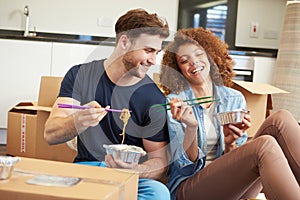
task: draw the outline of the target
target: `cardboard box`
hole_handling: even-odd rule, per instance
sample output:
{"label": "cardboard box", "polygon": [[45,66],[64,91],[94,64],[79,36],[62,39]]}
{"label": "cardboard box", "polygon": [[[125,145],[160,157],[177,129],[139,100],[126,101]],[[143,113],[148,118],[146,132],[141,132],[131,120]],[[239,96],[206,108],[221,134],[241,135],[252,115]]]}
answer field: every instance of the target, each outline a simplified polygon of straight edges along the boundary
{"label": "cardboard box", "polygon": [[246,100],[247,106],[247,107],[250,111],[252,123],[252,126],[247,131],[249,137],[253,137],[262,123],[269,114],[269,113],[272,108],[272,94],[283,93],[288,93],[288,92],[268,84],[242,81],[234,81],[234,84],[232,88],[233,88],[240,91],[244,96]]}
{"label": "cardboard box", "polygon": [[[28,158],[21,157],[21,161],[15,166],[11,176],[8,180],[0,181],[0,187],[1,199],[44,200],[89,199],[118,200],[122,199],[127,200],[137,200],[138,177],[138,173],[134,171],[91,166],[69,163]],[[82,179],[77,184],[70,186],[49,186],[29,184],[25,182],[39,175],[44,175],[70,177],[74,177]]]}
{"label": "cardboard box", "polygon": [[76,154],[76,152],[68,147],[66,143],[55,145],[48,145],[44,138],[44,125],[49,115],[53,105],[57,97],[62,79],[62,77],[42,76],[41,80],[38,101],[37,103],[31,102],[23,102],[18,104],[8,112],[8,118],[7,141],[6,151],[8,155],[28,157],[68,162],[72,162]]}

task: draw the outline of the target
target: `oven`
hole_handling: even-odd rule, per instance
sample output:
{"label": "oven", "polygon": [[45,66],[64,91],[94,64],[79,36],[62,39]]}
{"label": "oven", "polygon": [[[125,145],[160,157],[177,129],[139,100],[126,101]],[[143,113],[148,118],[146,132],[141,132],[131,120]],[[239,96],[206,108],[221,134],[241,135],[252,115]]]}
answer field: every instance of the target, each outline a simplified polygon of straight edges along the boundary
{"label": "oven", "polygon": [[234,55],[230,55],[234,61],[235,63],[233,70],[234,71],[236,75],[233,79],[236,80],[248,81],[253,82],[254,61],[254,58],[250,56]]}

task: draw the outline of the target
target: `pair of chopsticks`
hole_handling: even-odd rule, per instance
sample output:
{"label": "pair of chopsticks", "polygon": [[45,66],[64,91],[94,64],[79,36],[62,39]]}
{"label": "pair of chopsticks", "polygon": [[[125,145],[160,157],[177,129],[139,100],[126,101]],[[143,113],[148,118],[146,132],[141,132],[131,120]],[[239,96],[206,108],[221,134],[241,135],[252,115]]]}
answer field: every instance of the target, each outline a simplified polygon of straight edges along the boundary
{"label": "pair of chopsticks", "polygon": [[[200,105],[205,103],[216,102],[214,101],[218,101],[220,100],[216,99],[212,96],[204,96],[204,97],[189,99],[183,100],[183,102],[192,102],[187,104],[191,106]],[[169,103],[165,103],[163,104],[157,104],[152,106],[152,108],[159,107],[165,107],[166,108],[162,109],[156,111],[159,112],[165,110],[169,110],[171,109],[164,106],[167,106],[171,104]]]}
{"label": "pair of chopsticks", "polygon": [[[60,108],[64,108],[79,109],[84,109],[95,108],[91,106],[86,106],[76,105],[68,104],[58,103],[58,107]],[[113,112],[120,112],[120,113],[124,111],[122,110],[116,109],[112,109],[102,108],[106,111]],[[130,111],[128,112],[133,112],[131,111]]]}

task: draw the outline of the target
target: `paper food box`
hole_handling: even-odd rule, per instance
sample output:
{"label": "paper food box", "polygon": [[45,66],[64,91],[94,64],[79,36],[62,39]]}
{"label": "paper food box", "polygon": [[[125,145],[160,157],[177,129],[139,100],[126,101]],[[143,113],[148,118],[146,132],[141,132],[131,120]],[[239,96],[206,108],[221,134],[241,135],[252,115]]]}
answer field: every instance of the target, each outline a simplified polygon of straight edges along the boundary
{"label": "paper food box", "polygon": [[30,158],[20,157],[21,159],[15,166],[9,179],[0,182],[0,187],[1,199],[43,200],[78,200],[76,199],[99,200],[137,200],[138,177],[138,173],[133,171],[121,169],[105,168],[94,166],[83,165],[72,163],[61,162]]}
{"label": "paper food box", "polygon": [[247,131],[249,137],[253,137],[262,123],[269,114],[271,109],[272,109],[272,94],[284,93],[288,93],[288,92],[281,89],[275,87],[269,84],[249,82],[245,81],[234,81],[234,84],[232,88],[233,88],[240,91],[244,96],[246,100],[247,106],[247,107],[250,111],[251,118],[252,122],[251,121],[252,125]]}
{"label": "paper food box", "polygon": [[68,147],[66,143],[55,145],[48,145],[44,138],[44,125],[49,115],[53,105],[57,97],[62,79],[62,77],[44,76],[41,78],[38,102],[21,102],[8,111],[7,142],[6,151],[8,155],[28,157],[59,161],[72,162],[76,154],[76,152]]}

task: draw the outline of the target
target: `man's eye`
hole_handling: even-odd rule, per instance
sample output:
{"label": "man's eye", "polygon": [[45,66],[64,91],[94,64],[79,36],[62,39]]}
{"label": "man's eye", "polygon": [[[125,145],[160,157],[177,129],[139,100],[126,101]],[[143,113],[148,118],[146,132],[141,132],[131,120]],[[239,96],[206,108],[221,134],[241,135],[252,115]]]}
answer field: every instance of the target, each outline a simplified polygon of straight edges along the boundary
{"label": "man's eye", "polygon": [[154,51],[151,49],[145,49],[146,52],[149,53],[150,53]]}

